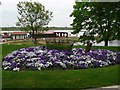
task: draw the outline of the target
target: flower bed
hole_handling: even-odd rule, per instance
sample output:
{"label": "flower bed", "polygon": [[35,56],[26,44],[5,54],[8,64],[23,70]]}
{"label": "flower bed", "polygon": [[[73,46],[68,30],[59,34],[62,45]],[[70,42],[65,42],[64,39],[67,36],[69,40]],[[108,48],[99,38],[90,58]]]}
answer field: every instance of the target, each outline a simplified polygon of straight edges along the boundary
{"label": "flower bed", "polygon": [[120,64],[120,52],[111,51],[107,50],[97,49],[93,50],[95,49],[90,50],[90,52],[85,53],[85,50],[80,48],[78,49],[73,48],[71,52],[66,51],[62,50],[62,51],[46,49],[46,47],[42,46],[39,46],[35,47],[23,48],[16,51],[14,51],[6,56],[4,59],[2,64],[3,70],[10,70],[14,71],[27,70],[41,70],[62,69],[81,69],[90,68],[103,67],[116,64]]}

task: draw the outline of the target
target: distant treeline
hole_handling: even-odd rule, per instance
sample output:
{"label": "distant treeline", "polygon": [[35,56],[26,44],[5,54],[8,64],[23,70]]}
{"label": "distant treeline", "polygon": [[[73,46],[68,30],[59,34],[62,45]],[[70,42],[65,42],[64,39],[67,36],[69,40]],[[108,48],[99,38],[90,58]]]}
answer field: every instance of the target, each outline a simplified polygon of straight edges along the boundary
{"label": "distant treeline", "polygon": [[[2,31],[20,31],[23,30],[19,27],[1,27]],[[49,31],[50,30],[72,30],[72,28],[70,27],[47,27]]]}

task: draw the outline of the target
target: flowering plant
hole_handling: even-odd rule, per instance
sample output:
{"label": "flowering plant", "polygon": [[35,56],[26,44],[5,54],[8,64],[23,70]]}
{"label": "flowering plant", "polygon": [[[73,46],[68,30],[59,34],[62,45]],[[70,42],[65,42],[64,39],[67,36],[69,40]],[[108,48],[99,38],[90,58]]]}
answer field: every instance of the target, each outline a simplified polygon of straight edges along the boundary
{"label": "flowering plant", "polygon": [[80,48],[76,49],[77,48],[73,48],[71,52],[63,50],[61,51],[48,49],[47,50],[45,46],[38,46],[36,47],[22,48],[7,55],[4,59],[2,64],[3,70],[10,70],[14,71],[27,70],[37,70],[54,69],[77,69],[88,68],[103,67],[116,64],[120,64],[120,52],[110,51],[111,50],[95,49],[91,49],[90,52],[85,53],[85,50]]}

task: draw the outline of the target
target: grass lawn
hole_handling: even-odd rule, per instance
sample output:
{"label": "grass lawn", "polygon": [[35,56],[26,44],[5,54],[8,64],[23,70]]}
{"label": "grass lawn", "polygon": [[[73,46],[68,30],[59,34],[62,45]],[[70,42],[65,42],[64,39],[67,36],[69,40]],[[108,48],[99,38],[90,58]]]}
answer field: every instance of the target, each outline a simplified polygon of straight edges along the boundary
{"label": "grass lawn", "polygon": [[100,68],[88,69],[74,70],[69,70],[63,71],[65,70],[51,71],[30,71],[24,72],[26,71],[15,72],[7,71],[3,71],[3,77],[2,75],[3,83],[3,88],[93,88],[97,87],[113,85],[120,84],[118,76],[118,68],[120,65],[117,65],[108,67]]}
{"label": "grass lawn", "polygon": [[[120,65],[116,65],[112,66],[99,68],[83,69],[75,70],[64,70],[46,71],[22,71],[18,72],[8,71],[2,71],[2,84],[3,88],[93,88],[106,86],[115,85],[119,84],[120,86],[119,69]],[[6,44],[2,45],[2,57],[4,57],[9,53],[20,48],[30,47],[35,45],[4,45]],[[98,46],[94,46],[93,49],[106,49],[110,50],[119,51],[120,53],[120,47],[110,47]],[[84,48],[84,46],[74,46],[77,48]]]}
{"label": "grass lawn", "polygon": [[[9,43],[11,45],[29,45],[27,44],[31,45],[35,45],[34,44],[32,40],[25,40],[27,41],[21,40],[15,40],[6,42],[8,44]],[[39,41],[38,40],[38,42],[39,42]],[[38,43],[38,45],[39,45],[39,44]]]}
{"label": "grass lawn", "polygon": [[[115,51],[120,52],[120,46],[92,46],[92,49],[103,49]],[[74,46],[74,48],[85,48],[85,46]]]}
{"label": "grass lawn", "polygon": [[5,57],[5,56],[13,51],[17,50],[21,48],[24,48],[34,46],[43,46],[38,44],[36,45],[32,44],[34,45],[11,45],[3,44],[2,47],[2,58]]}

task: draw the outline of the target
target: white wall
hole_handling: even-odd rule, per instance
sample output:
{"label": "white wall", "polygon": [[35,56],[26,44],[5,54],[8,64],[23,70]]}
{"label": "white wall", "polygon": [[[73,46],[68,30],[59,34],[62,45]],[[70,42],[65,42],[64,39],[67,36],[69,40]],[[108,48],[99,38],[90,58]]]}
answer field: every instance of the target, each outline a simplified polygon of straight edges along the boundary
{"label": "white wall", "polygon": [[52,30],[55,32],[68,32],[68,37],[79,37],[84,34],[82,33],[84,32],[80,32],[77,34],[71,34],[71,32],[75,31],[73,30]]}

